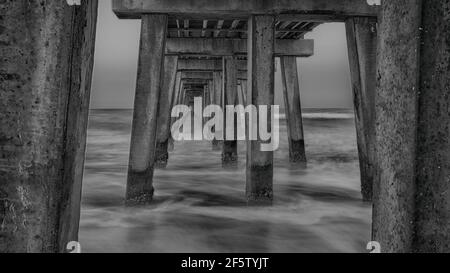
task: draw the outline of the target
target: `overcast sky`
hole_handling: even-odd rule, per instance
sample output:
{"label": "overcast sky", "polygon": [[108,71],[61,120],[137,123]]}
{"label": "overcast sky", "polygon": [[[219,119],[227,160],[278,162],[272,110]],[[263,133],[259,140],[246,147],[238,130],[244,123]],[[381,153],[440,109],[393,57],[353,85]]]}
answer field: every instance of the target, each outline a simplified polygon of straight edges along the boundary
{"label": "overcast sky", "polygon": [[[95,63],[91,108],[95,109],[106,108],[110,109],[117,108],[133,108],[136,77],[140,26],[139,20],[118,20],[111,10],[111,1],[100,0]],[[302,104],[304,108],[352,108],[352,99],[349,68],[344,24],[322,24],[304,38],[315,39],[315,56],[308,58],[299,59],[299,67]],[[283,101],[279,68],[276,75],[276,104],[282,104]]]}

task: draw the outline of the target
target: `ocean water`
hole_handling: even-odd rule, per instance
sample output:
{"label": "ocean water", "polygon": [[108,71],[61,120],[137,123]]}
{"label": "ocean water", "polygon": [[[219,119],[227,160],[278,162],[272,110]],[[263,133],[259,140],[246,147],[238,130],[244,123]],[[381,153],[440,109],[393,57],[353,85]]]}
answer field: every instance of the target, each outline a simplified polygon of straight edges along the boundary
{"label": "ocean water", "polygon": [[170,153],[169,166],[164,170],[156,170],[154,178],[155,194],[154,204],[144,207],[127,209],[124,205],[132,114],[132,110],[91,110],[85,174],[84,178],[80,230],[80,242],[84,252],[185,252],[189,253],[204,252],[275,252],[367,252],[365,248],[370,239],[371,205],[361,201],[359,170],[353,112],[348,110],[315,109],[305,111],[304,120],[305,136],[308,164],[305,168],[289,164],[286,122],[282,120],[280,124],[280,148],[275,152],[274,183],[274,205],[269,207],[247,207],[245,200],[245,143],[239,143],[239,166],[235,169],[222,169],[221,151],[213,151],[209,141],[189,142],[176,142],[174,151]]}

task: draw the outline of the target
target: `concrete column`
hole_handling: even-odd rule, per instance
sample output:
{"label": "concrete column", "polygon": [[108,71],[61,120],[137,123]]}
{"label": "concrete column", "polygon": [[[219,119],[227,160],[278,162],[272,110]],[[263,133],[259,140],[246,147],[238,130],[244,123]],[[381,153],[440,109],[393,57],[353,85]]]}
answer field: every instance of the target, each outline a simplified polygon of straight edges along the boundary
{"label": "concrete column", "polygon": [[[275,71],[274,66],[275,20],[274,16],[268,15],[254,15],[249,19],[248,54],[248,103],[258,107],[265,105],[270,108],[274,103],[274,77]],[[249,140],[247,146],[247,177],[246,192],[247,198],[250,203],[270,203],[273,199],[273,152],[261,150],[262,141],[258,140],[253,141]],[[268,128],[271,128],[271,113],[269,113],[267,120]]]}
{"label": "concrete column", "polygon": [[248,83],[245,79],[245,81],[242,81],[242,85],[241,86],[242,90],[243,100],[244,105],[247,105],[247,96],[248,92],[247,87],[248,87]]}
{"label": "concrete column", "polygon": [[185,88],[186,88],[183,79],[181,82],[181,86],[180,93],[178,101],[179,104],[185,104]]}
{"label": "concrete column", "polygon": [[380,37],[377,75],[378,79],[376,97],[376,160],[377,178],[374,188],[373,239],[380,242],[382,252],[450,252],[450,129],[450,72],[450,0],[436,1],[416,1],[399,0],[383,2],[379,32]]}
{"label": "concrete column", "polygon": [[376,19],[366,18],[354,18],[346,20],[347,39],[351,74],[355,113],[355,118],[360,167],[361,181],[361,190],[364,201],[372,201],[373,189],[372,191],[375,172],[374,166],[375,146],[375,99],[376,77],[376,59],[377,37],[377,24]]}
{"label": "concrete column", "polygon": [[187,105],[185,106],[189,106],[189,103],[188,96],[186,88],[183,88],[182,95],[182,104]]}
{"label": "concrete column", "polygon": [[[228,56],[223,58],[223,64],[224,65],[223,72],[224,98],[225,107],[228,105],[236,105],[237,97],[237,78],[236,61],[234,57]],[[229,136],[228,140],[225,133],[225,139],[223,143],[222,161],[224,165],[235,164],[238,159],[238,155],[236,135],[236,122],[234,122],[235,128],[235,136]],[[226,133],[226,128],[227,120],[225,115],[225,122],[224,129]]]}
{"label": "concrete column", "polygon": [[239,83],[238,88],[238,96],[237,100],[238,98],[237,104],[240,105],[245,105],[244,98],[243,83],[241,83],[243,82]]}
{"label": "concrete column", "polygon": [[[217,105],[222,106],[222,86],[223,88],[222,81],[222,73],[217,71],[218,72],[213,72],[213,104]],[[222,149],[222,140],[220,140],[214,139],[212,142],[212,146],[214,151],[217,151]]]}
{"label": "concrete column", "polygon": [[136,204],[144,204],[151,201],[154,193],[153,182],[153,178],[155,155],[156,137],[158,106],[164,73],[164,55],[167,26],[167,15],[152,15],[142,15],[142,23],[137,82],[132,133],[128,177],[126,200],[127,204],[131,205]]}
{"label": "concrete column", "polygon": [[214,95],[214,84],[213,79],[211,80],[209,80],[208,83],[209,100],[209,105],[216,103],[213,101],[215,100]]}
{"label": "concrete column", "polygon": [[282,78],[284,96],[288,131],[289,153],[290,163],[301,163],[303,164],[307,162],[305,148],[304,134],[303,125],[299,83],[297,59],[296,57],[285,56],[280,58]]}
{"label": "concrete column", "polygon": [[160,95],[158,115],[157,128],[157,137],[155,161],[155,168],[166,168],[169,157],[168,149],[170,136],[171,136],[171,116],[172,104],[176,82],[177,69],[178,63],[178,56],[165,56],[164,72],[164,76]]}
{"label": "concrete column", "polygon": [[0,68],[0,241],[0,253],[17,252],[64,252],[68,242],[78,240],[78,232],[80,212],[81,188],[83,173],[91,82],[93,65],[98,1],[83,1],[77,6],[70,6],[64,1],[16,1],[1,1],[0,6],[0,54],[2,58]]}
{"label": "concrete column", "polygon": [[174,94],[170,108],[172,109],[175,105],[180,104],[180,96],[182,89],[182,83],[181,76],[181,72],[177,72],[176,75],[176,77],[174,89]]}
{"label": "concrete column", "polygon": [[210,87],[210,82],[209,80],[207,84],[205,84],[205,103],[204,108],[205,108],[211,104],[211,100]]}
{"label": "concrete column", "polygon": [[[171,113],[174,106],[181,104],[180,101],[181,92],[183,87],[182,84],[181,72],[177,72],[176,77],[176,79],[174,89],[174,94],[171,105],[169,113],[169,116],[171,117]],[[170,118],[170,124],[169,140],[168,151],[173,151],[175,147],[174,140],[171,133],[171,127],[175,121],[176,119],[174,118]]]}
{"label": "concrete column", "polygon": [[[209,92],[209,87],[207,82],[203,87],[203,94],[202,98],[203,100],[203,108],[201,109],[205,109],[210,104],[209,99],[210,101]],[[205,117],[203,117],[203,127],[206,124],[207,120],[207,118]]]}

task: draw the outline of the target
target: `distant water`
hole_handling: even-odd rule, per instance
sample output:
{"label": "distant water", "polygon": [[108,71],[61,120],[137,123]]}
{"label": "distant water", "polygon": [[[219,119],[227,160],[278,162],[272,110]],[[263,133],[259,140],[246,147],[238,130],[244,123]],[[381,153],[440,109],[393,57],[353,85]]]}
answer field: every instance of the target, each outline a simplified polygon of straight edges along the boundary
{"label": "distant water", "polygon": [[131,110],[95,110],[91,112],[85,175],[83,190],[80,240],[84,252],[303,252],[366,252],[365,247],[370,238],[371,206],[361,201],[355,130],[352,110],[315,109],[305,111],[304,120],[307,155],[309,160],[307,168],[294,167],[289,165],[286,123],[282,120],[280,127],[281,139],[280,149],[275,153],[274,186],[275,201],[272,207],[247,207],[245,201],[245,142],[239,145],[240,156],[238,170],[224,170],[221,165],[221,152],[212,151],[210,141],[176,143],[167,169],[156,171],[154,181],[156,190],[154,204],[141,208],[124,208],[124,200],[132,115]]}

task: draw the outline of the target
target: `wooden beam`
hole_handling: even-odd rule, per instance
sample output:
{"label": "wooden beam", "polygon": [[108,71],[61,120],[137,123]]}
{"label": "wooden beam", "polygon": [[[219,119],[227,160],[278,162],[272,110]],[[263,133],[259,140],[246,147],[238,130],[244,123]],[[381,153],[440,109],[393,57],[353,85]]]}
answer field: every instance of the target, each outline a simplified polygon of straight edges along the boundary
{"label": "wooden beam", "polygon": [[172,16],[190,16],[193,18],[210,18],[214,16],[223,18],[246,19],[251,15],[260,14],[274,15],[285,14],[315,14],[319,15],[328,14],[333,14],[343,16],[363,16],[376,17],[379,9],[377,6],[370,6],[366,0],[304,0],[300,1],[296,0],[221,0],[210,1],[206,0],[167,0],[163,1],[157,0],[112,0],[112,6],[113,10],[118,17],[122,19],[139,19],[143,13],[155,13],[166,14]]}
{"label": "wooden beam", "polygon": [[[166,55],[186,55],[219,56],[247,55],[247,41],[242,39],[200,38],[168,38],[166,45]],[[300,39],[298,40],[277,40],[275,44],[275,56],[285,56],[308,57],[314,55],[314,40],[304,39]]]}

